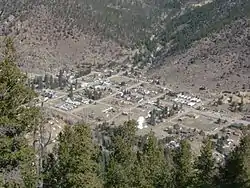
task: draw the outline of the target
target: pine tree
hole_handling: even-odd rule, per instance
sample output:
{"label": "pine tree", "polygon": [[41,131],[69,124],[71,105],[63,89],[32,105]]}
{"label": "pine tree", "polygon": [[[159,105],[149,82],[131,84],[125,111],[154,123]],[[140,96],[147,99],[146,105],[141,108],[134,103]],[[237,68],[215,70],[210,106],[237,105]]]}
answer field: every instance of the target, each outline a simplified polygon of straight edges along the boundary
{"label": "pine tree", "polygon": [[191,187],[192,183],[192,181],[191,179],[193,175],[192,160],[191,146],[187,140],[183,140],[180,142],[180,146],[176,151],[174,156],[175,170],[175,186],[179,188],[186,188]]}
{"label": "pine tree", "polygon": [[205,188],[212,188],[214,187],[215,169],[215,160],[213,157],[213,144],[209,138],[206,138],[204,141],[200,156],[198,156],[197,160],[195,163],[195,164],[197,171],[196,176],[197,180],[197,184],[196,187]]}
{"label": "pine tree", "polygon": [[35,88],[35,84],[33,80],[31,83],[31,88],[34,92]]}
{"label": "pine tree", "polygon": [[149,183],[151,183],[149,179],[147,179],[147,176],[145,176],[146,167],[142,166],[142,160],[141,162],[142,153],[138,152],[137,155],[137,160],[135,160],[134,166],[132,170],[132,175],[134,178],[132,179],[132,183],[133,187],[144,188],[151,188],[152,186],[153,185]]}
{"label": "pine tree", "polygon": [[250,155],[250,135],[245,135],[241,140],[239,145],[231,152],[226,160],[224,168],[221,169],[221,175],[220,179],[221,181],[220,183],[222,188],[232,187],[235,188],[249,188],[250,186],[250,161],[249,163]]}
{"label": "pine tree", "polygon": [[60,70],[59,72],[58,81],[60,89],[63,89],[63,70]]}
{"label": "pine tree", "polygon": [[70,99],[73,99],[73,88],[72,83],[70,86],[69,95],[68,95]]}
{"label": "pine tree", "polygon": [[56,164],[56,158],[54,154],[52,153],[48,153],[48,155],[46,155],[43,161],[42,168],[43,166],[43,188],[47,188],[56,187],[57,185],[57,176],[58,174]]}
{"label": "pine tree", "polygon": [[43,80],[42,76],[38,76],[40,77],[37,77],[38,85],[38,89],[42,90],[44,87]]}
{"label": "pine tree", "polygon": [[34,97],[37,95],[26,85],[27,77],[22,73],[20,71],[15,64],[15,52],[13,43],[11,39],[7,38],[6,41],[5,56],[3,60],[0,64],[0,140],[0,173],[3,177],[3,187],[35,187],[36,183],[36,175],[34,163],[35,161],[35,156],[32,148],[29,146],[25,135],[34,130],[39,117],[39,109],[32,104]]}
{"label": "pine tree", "polygon": [[136,122],[134,121],[127,121],[129,122],[125,122],[123,126],[121,126],[114,131],[112,138],[112,144],[110,149],[111,151],[110,159],[106,172],[106,178],[105,187],[111,187],[128,188],[132,187],[132,183],[134,178],[132,174],[133,174],[134,167],[136,159],[136,153],[134,152],[135,140]]}
{"label": "pine tree", "polygon": [[83,124],[78,124],[71,127],[66,127],[63,132],[59,136],[58,140],[59,142],[58,147],[55,152],[55,157],[50,157],[50,164],[47,163],[47,166],[50,166],[45,174],[47,178],[44,184],[48,187],[68,188],[72,187],[77,188],[102,188],[102,182],[98,175],[99,167],[97,160],[98,156],[98,152],[97,147],[93,144],[91,130],[87,125]]}
{"label": "pine tree", "polygon": [[147,136],[147,140],[143,148],[142,154],[141,155],[138,160],[139,160],[139,164],[138,169],[142,171],[143,177],[144,178],[140,179],[144,181],[140,182],[142,186],[140,187],[156,187],[161,188],[166,187],[170,188],[171,186],[171,175],[170,177],[171,171],[170,166],[164,156],[164,152],[163,148],[159,145],[156,137],[155,137],[153,132],[151,131]]}
{"label": "pine tree", "polygon": [[52,75],[50,75],[49,84],[50,89],[55,89],[55,87],[54,80]]}
{"label": "pine tree", "polygon": [[47,74],[45,74],[44,80],[44,84],[46,89],[50,87],[50,81],[49,83],[50,79],[49,81],[49,75]]}
{"label": "pine tree", "polygon": [[155,126],[156,122],[156,109],[153,109],[150,114],[151,115],[150,118],[150,124],[154,126]]}
{"label": "pine tree", "polygon": [[78,88],[78,79],[76,79],[75,86],[75,90],[79,89]]}

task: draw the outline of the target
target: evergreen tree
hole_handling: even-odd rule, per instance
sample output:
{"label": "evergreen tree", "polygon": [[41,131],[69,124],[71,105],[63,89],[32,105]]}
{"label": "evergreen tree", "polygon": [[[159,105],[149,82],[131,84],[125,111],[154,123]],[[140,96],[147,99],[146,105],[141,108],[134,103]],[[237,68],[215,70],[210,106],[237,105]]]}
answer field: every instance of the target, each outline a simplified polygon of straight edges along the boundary
{"label": "evergreen tree", "polygon": [[78,88],[78,79],[76,79],[75,86],[75,90],[79,89]]}
{"label": "evergreen tree", "polygon": [[138,152],[137,155],[137,160],[135,160],[134,167],[132,169],[132,176],[135,178],[133,178],[131,183],[133,187],[144,188],[151,188],[152,186],[152,184],[150,184],[150,179],[147,179],[147,178],[144,173],[145,173],[146,169],[147,171],[146,167],[142,166],[143,165],[141,159],[142,161],[141,156],[142,158],[142,153]]}
{"label": "evergreen tree", "polygon": [[220,183],[222,188],[232,187],[235,188],[249,188],[250,186],[250,161],[249,163],[250,155],[250,135],[245,135],[241,140],[239,145],[231,152],[226,160],[224,168],[221,169],[221,175],[220,179],[221,181]]}
{"label": "evergreen tree", "polygon": [[134,150],[135,142],[136,121],[130,121],[126,122],[125,122],[123,126],[121,126],[114,131],[112,138],[112,144],[110,149],[111,151],[110,159],[106,172],[106,178],[105,187],[128,188],[133,187],[132,183],[134,178],[132,174],[133,174],[134,167],[136,159],[136,154]]}
{"label": "evergreen tree", "polygon": [[98,152],[97,147],[93,144],[91,130],[87,125],[83,124],[78,124],[71,127],[66,127],[62,133],[60,133],[58,140],[59,142],[58,147],[55,152],[55,157],[50,157],[50,163],[45,164],[47,167],[48,171],[45,172],[45,177],[47,177],[44,184],[48,187],[68,188],[72,187],[77,188],[102,188],[102,182],[98,175],[99,167],[97,160],[98,156]]}
{"label": "evergreen tree", "polygon": [[32,80],[31,84],[31,88],[34,92],[35,88],[35,85],[34,80]]}
{"label": "evergreen tree", "polygon": [[45,188],[56,187],[57,181],[57,174],[58,176],[56,165],[56,156],[52,153],[48,153],[48,155],[46,155],[43,161],[43,187]]}
{"label": "evergreen tree", "polygon": [[49,88],[50,88],[50,84],[49,75],[47,74],[45,74],[44,80],[44,84],[46,89]]}
{"label": "evergreen tree", "polygon": [[37,77],[38,85],[38,89],[42,90],[44,87],[43,80],[42,76],[38,76],[40,77]]}
{"label": "evergreen tree", "polygon": [[0,64],[0,140],[0,174],[3,178],[2,187],[35,187],[36,183],[35,158],[33,150],[28,144],[27,140],[25,139],[25,135],[34,130],[39,116],[39,109],[32,104],[35,94],[26,84],[27,78],[24,74],[22,74],[15,64],[15,52],[12,40],[8,38],[6,40],[5,56],[3,60]]}
{"label": "evergreen tree", "polygon": [[60,89],[63,89],[63,70],[61,70],[59,71],[58,82]]}
{"label": "evergreen tree", "polygon": [[94,88],[93,95],[92,96],[93,100],[99,100],[101,98],[101,94],[100,90],[99,92],[95,89]]}
{"label": "evergreen tree", "polygon": [[49,81],[49,85],[50,89],[55,89],[55,87],[54,80],[52,75],[50,75]]}
{"label": "evergreen tree", "polygon": [[180,142],[180,146],[175,152],[174,158],[175,168],[175,172],[174,176],[175,180],[175,187],[180,188],[186,188],[191,187],[192,183],[192,179],[191,179],[193,175],[192,176],[193,171],[192,166],[192,158],[191,147],[188,141],[187,140],[183,140]]}
{"label": "evergreen tree", "polygon": [[73,88],[72,83],[70,86],[69,95],[68,95],[70,99],[73,99]]}
{"label": "evergreen tree", "polygon": [[215,160],[213,157],[213,144],[209,138],[206,138],[204,141],[200,156],[199,155],[195,165],[197,170],[196,179],[197,177],[197,183],[196,187],[205,188],[213,188],[214,186],[215,168]]}
{"label": "evergreen tree", "polygon": [[154,126],[155,126],[156,122],[156,109],[153,109],[150,113],[150,124]]}
{"label": "evergreen tree", "polygon": [[143,150],[141,156],[139,156],[139,164],[138,168],[141,172],[142,170],[143,177],[141,177],[140,181],[141,187],[164,188],[162,187],[170,188],[171,186],[170,166],[164,156],[164,152],[163,148],[159,145],[156,137],[155,137],[153,132],[150,132],[147,136],[147,140],[143,148]]}

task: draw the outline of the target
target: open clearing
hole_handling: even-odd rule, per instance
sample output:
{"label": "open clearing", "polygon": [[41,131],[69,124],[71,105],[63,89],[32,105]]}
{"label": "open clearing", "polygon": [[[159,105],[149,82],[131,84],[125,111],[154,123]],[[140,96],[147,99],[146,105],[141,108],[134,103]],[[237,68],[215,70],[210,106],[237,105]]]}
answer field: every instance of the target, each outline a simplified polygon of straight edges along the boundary
{"label": "open clearing", "polygon": [[123,85],[127,87],[129,87],[137,83],[134,79],[131,79],[127,77],[123,76],[115,76],[111,78],[110,79],[111,83],[115,85]]}
{"label": "open clearing", "polygon": [[114,97],[115,98],[107,98],[101,101],[104,103],[108,104],[112,106],[114,106],[124,109],[129,109],[133,107],[134,106],[134,102],[133,104],[132,102],[121,99],[118,99]]}
{"label": "open clearing", "polygon": [[201,130],[206,131],[210,131],[218,127],[218,124],[215,123],[216,120],[212,118],[201,115],[190,113],[188,114],[186,114],[173,121],[173,122],[178,123],[187,127],[200,129]]}
{"label": "open clearing", "polygon": [[80,117],[87,122],[97,121],[98,122],[104,121],[108,121],[118,113],[119,113],[119,109],[118,108],[103,104],[95,103],[97,104],[91,104],[84,106],[86,107],[81,108],[78,110],[74,112],[74,114]]}

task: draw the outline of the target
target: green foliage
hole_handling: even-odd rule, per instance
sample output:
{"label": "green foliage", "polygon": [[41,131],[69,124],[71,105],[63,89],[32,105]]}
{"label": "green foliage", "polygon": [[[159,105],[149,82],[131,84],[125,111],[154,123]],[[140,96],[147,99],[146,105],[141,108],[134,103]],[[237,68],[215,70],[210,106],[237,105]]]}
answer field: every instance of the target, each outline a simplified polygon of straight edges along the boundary
{"label": "green foliage", "polygon": [[191,187],[193,172],[192,158],[191,147],[188,141],[184,140],[183,139],[180,143],[180,145],[179,149],[176,150],[174,156],[175,169],[175,173],[174,175],[176,187],[181,188],[186,188]]}
{"label": "green foliage", "polygon": [[[170,56],[174,54],[180,53],[188,49],[194,42],[199,40],[223,29],[234,21],[243,18],[250,18],[250,1],[248,0],[243,1],[239,0],[234,0],[230,1],[230,3],[226,0],[214,0],[213,2],[197,7],[189,7],[184,5],[186,5],[184,1],[167,1],[168,6],[169,10],[173,6],[177,8],[171,10],[168,15],[169,19],[165,19],[161,22],[161,27],[157,29],[154,33],[155,37],[152,41],[147,37],[139,42],[137,42],[143,49],[145,48],[148,49],[135,56],[134,61],[135,64],[137,64],[142,61],[144,65],[150,62],[148,57],[152,52],[155,57],[151,63],[159,63],[159,60],[166,56]],[[157,43],[163,46],[162,50],[156,52],[156,45]],[[182,14],[179,14],[182,7],[185,6],[185,10],[182,10]],[[140,60],[145,59],[145,62]],[[171,15],[173,17],[170,19]]]}
{"label": "green foliage", "polygon": [[[37,176],[36,178],[36,173],[34,165],[35,161],[35,156],[33,151],[31,147],[27,145],[27,140],[21,137],[16,137],[12,138],[7,136],[1,136],[0,141],[0,157],[1,155],[0,161],[1,171],[3,171],[5,177],[6,176],[11,176],[13,170],[19,169],[20,170],[20,174],[15,177],[15,176],[10,178],[12,179],[5,181],[4,187],[14,183],[20,187],[34,187],[36,184]],[[20,178],[21,175],[21,180]]]}
{"label": "green foliage", "polygon": [[242,188],[246,188],[250,187],[250,165],[249,161],[250,157],[250,135],[246,135],[246,136],[242,138],[240,144],[236,147],[234,151],[231,152],[226,162],[225,166],[221,170],[221,175],[220,179],[221,181],[220,183],[222,188],[227,187]]}
{"label": "green foliage", "polygon": [[45,173],[45,183],[46,187],[75,188],[81,187],[92,188],[97,188],[102,187],[102,182],[98,175],[99,167],[97,161],[97,157],[98,152],[97,148],[92,141],[92,137],[90,129],[87,125],[83,124],[78,124],[71,127],[67,126],[64,130],[59,136],[58,141],[58,147],[55,152],[55,157],[50,155],[49,159],[45,165],[47,170]]}
{"label": "green foliage", "polygon": [[[23,121],[20,116],[20,114],[23,115],[29,114],[31,110],[25,106],[28,102],[32,101],[32,99],[36,96],[34,92],[26,86],[26,76],[20,72],[20,70],[16,67],[15,63],[11,57],[7,58],[7,56],[0,64],[0,91],[1,95],[0,108],[0,112],[1,116],[0,121],[2,124],[2,121],[11,121],[14,125],[19,126],[20,130],[19,131],[25,130],[25,128],[28,128],[27,124],[17,124],[21,121]],[[29,123],[31,122],[27,122],[25,123]]]}
{"label": "green foliage", "polygon": [[250,4],[249,0],[244,1],[234,0],[230,3],[233,6],[229,6],[227,0],[216,0],[211,3],[209,3],[203,6],[188,10],[182,15],[173,19],[166,23],[165,22],[166,27],[159,36],[161,40],[163,45],[171,41],[171,43],[175,46],[172,50],[172,52],[183,50],[187,48],[195,41],[207,36],[213,32],[223,29],[225,25],[229,24],[233,21],[245,16],[249,16]]}
{"label": "green foliage", "polygon": [[197,180],[197,184],[196,187],[205,188],[213,188],[214,186],[215,174],[216,176],[215,167],[215,160],[213,157],[213,144],[209,138],[206,138],[204,141],[202,149],[201,147],[201,152],[200,156],[198,156],[195,166],[197,170],[196,176]]}
{"label": "green foliage", "polygon": [[[212,155],[213,147],[211,140],[206,139],[201,150],[201,155],[195,160],[194,166],[190,144],[185,140],[180,141],[180,147],[166,153],[162,145],[158,143],[157,139],[151,131],[146,137],[136,137],[136,121],[131,121],[125,122],[124,125],[110,130],[110,143],[105,146],[105,152],[99,150],[92,138],[92,133],[89,126],[85,124],[78,124],[71,127],[67,126],[62,133],[59,134],[58,141],[53,153],[47,155],[43,162],[43,169],[42,176],[38,177],[35,166],[37,161],[36,160],[34,149],[29,146],[26,135],[37,130],[37,126],[41,117],[40,109],[34,106],[33,100],[36,95],[32,89],[27,86],[27,77],[15,66],[15,51],[11,39],[6,39],[6,44],[5,57],[0,64],[0,182],[0,187],[7,188],[30,188],[37,187],[38,183],[38,179],[42,179],[44,188],[80,188],[84,187],[89,188],[113,187],[120,188],[129,188],[133,187],[144,188],[189,188],[193,187],[208,188],[217,187],[250,188],[250,136],[246,135],[241,141],[239,145],[230,154],[226,160],[224,165],[220,170],[220,175],[215,183],[214,179],[218,170]],[[45,83],[51,87],[53,82],[58,83],[58,86],[64,87],[62,70],[57,81],[47,76]],[[104,156],[105,160],[99,160],[100,153]],[[71,94],[73,94],[73,86],[71,85]],[[101,175],[101,164],[104,169]],[[156,112],[154,111],[152,117],[154,117]],[[151,44],[147,44],[149,49]],[[95,98],[99,96],[97,92]]]}
{"label": "green foliage", "polygon": [[110,161],[107,168],[106,177],[105,187],[114,187],[127,188],[131,187],[131,184],[133,179],[132,174],[134,167],[136,159],[136,153],[134,152],[134,148],[136,140],[135,141],[136,122],[134,121],[129,121],[124,123],[124,125],[119,128],[115,130],[112,139],[112,144],[110,149],[111,151]]}
{"label": "green foliage", "polygon": [[218,168],[215,162],[212,154],[213,146],[211,140],[205,139],[200,155],[193,164],[192,154],[190,145],[187,140],[181,140],[179,148],[170,149],[166,151],[158,142],[152,131],[144,137],[136,137],[136,121],[129,121],[117,128],[109,129],[111,137],[111,143],[105,146],[109,149],[108,156],[109,160],[105,161],[108,165],[104,165],[103,172],[103,185],[100,174],[98,170],[103,161],[98,163],[97,156],[98,152],[93,145],[89,128],[84,125],[76,125],[72,127],[67,127],[59,137],[59,143],[53,156],[51,153],[46,160],[44,167],[45,171],[44,176],[44,187],[107,187],[128,188],[132,187],[145,188],[201,188],[224,187],[248,187],[249,175],[248,168],[249,148],[249,138],[245,137],[238,148],[232,154],[230,158],[226,161],[226,165],[223,169],[223,175],[219,177],[217,182],[214,181]]}
{"label": "green foliage", "polygon": [[144,144],[142,152],[138,154],[137,173],[139,173],[138,175],[139,179],[136,179],[137,182],[135,183],[136,187],[160,187],[158,188],[167,187],[171,187],[172,180],[171,177],[171,170],[170,165],[167,160],[166,160],[164,155],[164,151],[161,145],[159,145],[156,137],[155,137],[153,132],[151,132],[146,136],[147,138],[146,143]]}
{"label": "green foliage", "polygon": [[[106,182],[105,187],[130,187],[147,188],[160,187],[158,188],[167,187],[173,187],[173,178],[171,178],[171,166],[169,160],[166,159],[164,155],[164,150],[162,146],[158,144],[158,142],[152,131],[144,137],[139,138],[135,135],[136,127],[135,129],[136,121],[129,121],[124,123],[124,125],[114,130],[112,140],[110,151],[111,149],[110,159],[109,163],[107,167],[105,176],[106,178]],[[142,147],[138,146],[141,142]]]}
{"label": "green foliage", "polygon": [[5,42],[5,50],[4,52],[5,56],[3,60],[0,64],[0,136],[0,174],[3,175],[3,187],[35,187],[37,179],[35,169],[35,157],[33,149],[29,146],[27,141],[25,138],[26,134],[34,130],[37,122],[40,117],[39,109],[35,107],[32,103],[33,100],[36,95],[27,85],[27,77],[22,73],[20,71],[15,64],[15,50],[11,39],[7,38]]}
{"label": "green foliage", "polygon": [[45,74],[44,81],[45,87],[46,89],[49,88],[50,80],[49,79],[49,75],[47,74]]}

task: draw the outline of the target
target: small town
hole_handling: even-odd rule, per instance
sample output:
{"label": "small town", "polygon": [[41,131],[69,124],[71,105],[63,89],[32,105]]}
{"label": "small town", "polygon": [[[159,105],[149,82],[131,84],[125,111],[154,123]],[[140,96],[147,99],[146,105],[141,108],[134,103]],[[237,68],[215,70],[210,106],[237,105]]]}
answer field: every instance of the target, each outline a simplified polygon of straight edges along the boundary
{"label": "small town", "polygon": [[250,0],[0,0],[0,188],[250,188]]}
{"label": "small town", "polygon": [[[176,92],[157,80],[150,80],[143,76],[143,74],[131,66],[125,70],[117,71],[108,70],[94,71],[86,70],[78,74],[71,71],[61,71],[56,75],[49,75],[30,77],[33,80],[31,85],[40,93],[39,104],[52,111],[53,116],[72,124],[81,121],[85,121],[91,125],[96,126],[104,124],[111,126],[117,126],[126,121],[134,119],[138,122],[138,135],[144,135],[152,130],[159,140],[163,141],[166,147],[178,147],[179,141],[188,138],[191,142],[192,148],[198,152],[204,136],[210,136],[217,147],[214,154],[219,161],[235,147],[239,142],[244,130],[249,128],[248,116],[243,114],[244,108],[249,108],[250,102],[250,92],[243,92],[235,93],[225,92],[218,96],[207,98],[202,98],[197,94],[186,92]],[[243,113],[233,113],[236,111]]]}

